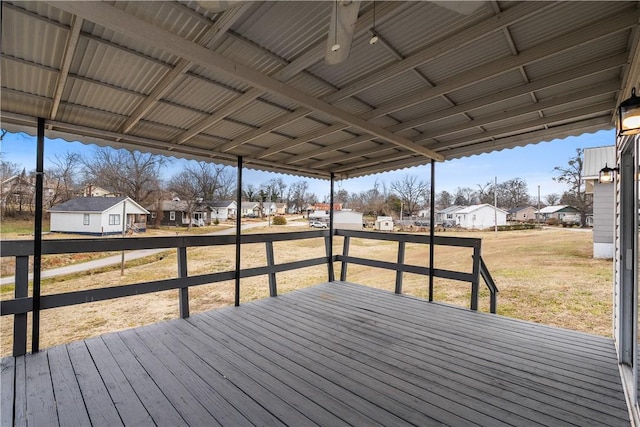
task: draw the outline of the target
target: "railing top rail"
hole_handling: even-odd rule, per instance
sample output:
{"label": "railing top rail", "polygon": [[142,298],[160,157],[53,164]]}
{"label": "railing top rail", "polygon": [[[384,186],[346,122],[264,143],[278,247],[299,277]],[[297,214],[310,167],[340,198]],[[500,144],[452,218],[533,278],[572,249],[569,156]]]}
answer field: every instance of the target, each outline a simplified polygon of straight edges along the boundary
{"label": "railing top rail", "polygon": [[[391,233],[384,233],[369,231],[348,230],[338,229],[334,234],[347,237],[356,237],[377,240],[393,241],[397,242],[399,241],[413,243],[423,243],[428,244],[430,240],[430,236],[421,234]],[[434,244],[444,246],[470,247],[471,248],[481,245],[481,239],[477,238],[458,237],[448,236],[434,236]]]}
{"label": "railing top rail", "polygon": [[[73,253],[152,249],[172,249],[178,247],[192,247],[236,244],[236,234],[230,235],[201,235],[179,236],[147,237],[111,237],[84,239],[59,239],[42,241],[42,255]],[[279,233],[271,233],[249,234],[240,236],[243,244],[296,240],[321,237],[328,235],[329,230],[314,230],[310,231]],[[32,256],[34,252],[34,240],[6,240],[0,242],[0,257]]]}

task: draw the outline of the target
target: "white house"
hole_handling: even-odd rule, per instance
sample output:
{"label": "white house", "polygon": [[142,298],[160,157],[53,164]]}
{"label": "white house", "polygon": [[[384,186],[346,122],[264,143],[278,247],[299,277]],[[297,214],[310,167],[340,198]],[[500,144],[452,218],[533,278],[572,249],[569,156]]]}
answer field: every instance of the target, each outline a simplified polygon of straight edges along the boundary
{"label": "white house", "polygon": [[258,202],[242,202],[241,205],[241,210],[240,215],[243,217],[251,216],[255,216],[255,217],[259,216],[260,210],[260,206]]}
{"label": "white house", "polygon": [[56,232],[97,235],[122,234],[124,225],[129,230],[146,231],[146,216],[150,212],[128,197],[82,197],[70,200],[49,209],[50,217],[50,231]]}
{"label": "white house", "polygon": [[578,209],[568,205],[554,205],[545,207],[539,210],[538,214],[543,221],[554,219],[562,222],[563,217],[568,214],[575,214],[579,213]]}
{"label": "white house", "polygon": [[599,171],[606,165],[610,167],[616,166],[616,156],[615,145],[602,147],[586,148],[584,152],[583,177],[585,184],[585,192],[593,194],[593,215],[592,219],[593,231],[593,258],[613,259],[614,253],[615,221],[615,183],[598,183]]}
{"label": "white house", "polygon": [[496,225],[507,225],[507,211],[500,209],[488,204],[481,204],[469,206],[455,212],[456,224],[463,228],[474,229],[482,229],[492,227]]}
{"label": "white house", "polygon": [[451,225],[456,225],[456,220],[455,213],[465,208],[458,205],[453,205],[439,211],[435,213],[436,224]]}
{"label": "white house", "polygon": [[211,201],[209,202],[205,202],[211,209],[211,216],[212,220],[218,219],[220,221],[224,221],[230,219],[234,219],[237,214],[237,205],[235,201]]}
{"label": "white house", "polygon": [[392,218],[388,216],[378,216],[376,219],[374,226],[374,229],[380,231],[393,231],[394,227],[394,223]]}

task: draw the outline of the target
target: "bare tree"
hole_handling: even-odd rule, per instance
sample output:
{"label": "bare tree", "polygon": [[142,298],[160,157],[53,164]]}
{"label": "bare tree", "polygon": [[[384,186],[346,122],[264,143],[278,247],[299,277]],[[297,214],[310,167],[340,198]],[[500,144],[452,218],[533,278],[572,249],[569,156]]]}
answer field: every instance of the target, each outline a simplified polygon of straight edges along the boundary
{"label": "bare tree", "polygon": [[243,190],[243,197],[245,200],[250,202],[257,201],[258,193],[258,189],[252,184],[247,184]]}
{"label": "bare tree", "polygon": [[47,205],[51,207],[55,205],[69,200],[74,197],[78,188],[78,182],[79,172],[81,165],[81,156],[76,153],[67,152],[63,155],[55,155],[51,162],[53,166],[46,172],[47,181],[52,192],[47,201]]}
{"label": "bare tree", "polygon": [[445,191],[441,191],[438,195],[436,200],[436,204],[442,208],[446,208],[452,205],[454,201],[454,199],[450,192]]}
{"label": "bare tree", "polygon": [[476,204],[477,200],[477,193],[471,188],[467,187],[461,188],[463,187],[458,187],[454,196],[454,203],[457,205],[466,206],[470,206]]}
{"label": "bare tree", "polygon": [[494,194],[496,190],[494,183],[490,181],[485,184],[476,184],[479,188],[478,193],[478,199],[480,203],[494,204],[495,198]]}
{"label": "bare tree", "polygon": [[309,185],[307,181],[303,180],[300,180],[293,183],[289,186],[289,190],[287,198],[287,203],[292,205],[297,212],[302,212],[303,209],[308,201],[308,193]]}
{"label": "bare tree", "polygon": [[428,198],[429,186],[427,182],[419,180],[417,176],[413,175],[404,175],[402,178],[391,183],[390,189],[397,194],[401,202],[404,206],[404,212],[410,215],[417,212],[420,201]]}
{"label": "bare tree", "polygon": [[498,205],[509,209],[518,207],[529,203],[529,196],[526,182],[519,178],[514,178],[512,179],[498,184]]}
{"label": "bare tree", "polygon": [[154,199],[153,194],[158,190],[160,171],[168,164],[169,160],[163,156],[151,154],[144,154],[136,151],[116,150],[109,148],[101,148],[96,150],[92,158],[84,158],[83,162],[88,180],[93,182],[100,186],[120,194],[130,197],[139,203],[144,204],[152,203]]}
{"label": "bare tree", "polygon": [[551,193],[551,194],[546,195],[544,199],[547,204],[551,206],[557,205],[561,197],[559,194],[555,193]]}
{"label": "bare tree", "polygon": [[569,186],[569,190],[562,197],[561,202],[571,205],[579,211],[581,218],[581,223],[586,225],[586,217],[592,207],[593,200],[592,195],[586,193],[585,184],[583,178],[583,157],[584,149],[578,148],[574,157],[570,158],[566,167],[562,167],[556,166],[553,170],[561,175],[553,178],[555,182],[565,183]]}
{"label": "bare tree", "polygon": [[197,207],[202,200],[202,189],[193,178],[192,174],[188,170],[184,170],[171,177],[168,183],[168,189],[174,193],[182,201],[186,204],[186,209],[189,215],[189,223],[188,228],[191,228],[193,215]]}
{"label": "bare tree", "polygon": [[[205,200],[224,199],[235,188],[235,180],[234,175],[231,169],[224,165],[220,165],[204,162],[197,162],[194,164],[189,164],[184,170],[190,177],[198,191],[197,190],[198,197]],[[223,186],[229,186],[224,189]]]}

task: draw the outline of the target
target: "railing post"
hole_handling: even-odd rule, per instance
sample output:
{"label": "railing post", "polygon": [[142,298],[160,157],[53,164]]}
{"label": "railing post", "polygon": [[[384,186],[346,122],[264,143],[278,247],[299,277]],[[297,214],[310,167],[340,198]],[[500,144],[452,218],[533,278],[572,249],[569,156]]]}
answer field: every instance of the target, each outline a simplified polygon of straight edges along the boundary
{"label": "railing post", "polygon": [[334,275],[333,260],[332,246],[331,231],[329,231],[329,235],[325,237],[325,248],[327,260],[328,276],[328,281],[332,283],[335,279]]}
{"label": "railing post", "polygon": [[277,290],[276,273],[272,269],[274,268],[275,262],[273,247],[273,243],[274,242],[270,241],[265,242],[266,248],[266,252],[267,264],[270,270],[268,274],[269,287],[269,291],[270,297],[277,297]]}
{"label": "railing post", "polygon": [[[341,268],[340,279],[342,281],[346,281],[347,279],[347,270],[348,264],[346,260],[343,260],[341,264]],[[346,236],[344,237],[343,248],[343,256],[346,257],[349,255],[350,236]]]}
{"label": "railing post", "polygon": [[[187,267],[187,247],[177,247],[177,254],[178,276],[180,278],[185,278],[188,276]],[[184,287],[179,289],[179,300],[180,318],[188,318],[190,314],[189,313],[189,291],[188,287]]]}
{"label": "railing post", "polygon": [[[26,354],[27,340],[27,313],[14,314],[14,318],[13,355],[16,356],[20,356]],[[15,289],[14,291],[15,299],[28,297],[28,280],[29,258],[28,256],[16,256],[15,275]]]}
{"label": "railing post", "polygon": [[[398,241],[398,250],[397,261],[398,265],[402,265],[404,263],[405,253],[405,241]],[[396,271],[395,294],[402,294],[403,276],[403,272],[399,270]]]}
{"label": "railing post", "polygon": [[478,311],[479,295],[480,271],[481,255],[481,241],[477,239],[473,246],[473,266],[471,288],[471,296],[470,309]]}

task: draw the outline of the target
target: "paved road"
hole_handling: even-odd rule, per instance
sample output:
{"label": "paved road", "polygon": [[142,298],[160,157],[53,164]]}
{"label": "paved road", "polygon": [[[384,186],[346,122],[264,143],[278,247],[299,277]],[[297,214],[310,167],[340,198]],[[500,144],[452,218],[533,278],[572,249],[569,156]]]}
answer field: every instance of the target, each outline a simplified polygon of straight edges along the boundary
{"label": "paved road", "polygon": [[[111,256],[82,263],[75,264],[53,269],[41,271],[41,279],[58,276],[72,274],[94,269],[101,268],[107,266],[120,264],[122,259],[121,254]],[[168,250],[168,248],[163,248],[159,249],[149,249],[125,252],[125,261],[129,261],[153,255]],[[252,228],[266,226],[267,221],[261,222],[250,223],[242,225],[242,230],[246,230]],[[235,233],[235,227],[207,234],[208,235],[227,235]],[[8,276],[0,279],[0,286],[15,283],[15,276]],[[290,226],[306,226],[305,222],[291,222]],[[33,274],[29,273],[29,280],[33,280]]]}

